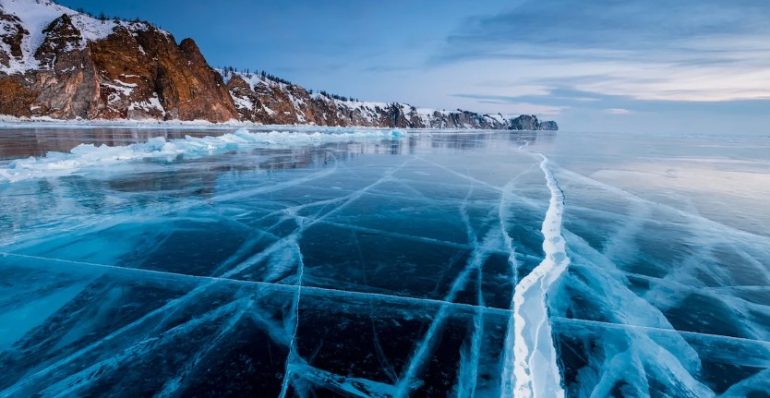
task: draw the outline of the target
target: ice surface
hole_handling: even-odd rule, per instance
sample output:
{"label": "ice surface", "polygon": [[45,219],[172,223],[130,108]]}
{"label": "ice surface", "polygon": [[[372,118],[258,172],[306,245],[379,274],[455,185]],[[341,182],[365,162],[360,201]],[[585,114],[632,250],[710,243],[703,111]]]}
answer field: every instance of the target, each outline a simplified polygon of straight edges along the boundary
{"label": "ice surface", "polygon": [[564,196],[549,167],[549,159],[541,154],[542,160],[539,167],[545,175],[546,185],[550,193],[549,205],[544,218],[541,230],[543,237],[543,249],[545,256],[541,263],[516,284],[513,299],[512,331],[509,325],[509,333],[513,334],[513,355],[507,359],[512,362],[503,365],[506,370],[504,374],[509,377],[511,371],[506,369],[511,367],[515,381],[503,380],[502,396],[537,397],[542,396],[563,397],[564,393],[559,369],[557,364],[558,356],[552,342],[550,321],[545,299],[554,284],[569,265],[565,242],[561,232],[564,209]]}
{"label": "ice surface", "polygon": [[[384,130],[183,132],[122,129],[2,130],[19,144],[1,149],[0,207],[0,396],[255,396],[458,397],[758,396],[767,391],[770,361],[770,233],[762,233],[748,217],[767,206],[759,194],[751,209],[737,209],[730,223],[719,222],[697,194],[704,187],[683,182],[675,195],[644,178],[621,185],[602,170],[620,169],[625,160],[596,152],[596,143],[619,137],[475,132],[426,134]],[[734,171],[770,172],[754,161],[763,153],[735,151]],[[623,137],[640,158],[654,152],[657,163],[668,149]],[[765,188],[745,186],[748,201]],[[719,142],[719,137],[692,138],[691,148],[702,141]],[[696,155],[701,166],[710,153]]]}
{"label": "ice surface", "polygon": [[252,149],[257,145],[272,147],[346,141],[354,139],[397,137],[401,133],[397,131],[372,131],[353,133],[324,134],[320,133],[269,132],[253,133],[244,128],[235,132],[213,137],[187,137],[180,139],[167,140],[163,137],[151,138],[147,142],[121,146],[82,144],[74,148],[68,153],[51,152],[43,157],[14,160],[5,165],[0,165],[0,182],[16,182],[27,179],[51,177],[59,177],[76,173],[85,169],[108,167],[114,168],[116,164],[140,160],[161,160],[169,162],[181,158],[192,159],[235,151]]}

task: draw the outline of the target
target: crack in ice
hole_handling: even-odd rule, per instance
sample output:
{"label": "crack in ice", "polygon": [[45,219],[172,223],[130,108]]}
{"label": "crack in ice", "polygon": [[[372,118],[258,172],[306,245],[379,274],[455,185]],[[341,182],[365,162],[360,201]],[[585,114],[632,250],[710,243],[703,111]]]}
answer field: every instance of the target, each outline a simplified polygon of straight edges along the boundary
{"label": "crack in ice", "polygon": [[[451,306],[445,305],[441,305],[433,321],[424,335],[422,340],[417,344],[415,349],[406,365],[406,369],[396,386],[397,387],[395,397],[399,398],[409,396],[412,389],[416,387],[414,380],[422,369],[426,358],[443,322],[448,315],[448,310]],[[494,232],[490,231],[484,239],[483,243],[477,246],[469,259],[465,267],[456,278],[449,291],[442,301],[447,302],[453,302],[457,295],[465,285],[471,272],[480,269],[490,254],[490,248],[499,243],[499,236]]]}
{"label": "crack in ice", "polygon": [[[569,258],[566,253],[566,244],[561,232],[562,219],[564,208],[564,196],[554,176],[548,167],[549,161],[547,157],[541,154],[540,167],[545,177],[547,187],[550,193],[549,206],[542,225],[544,260],[515,286],[513,301],[513,330],[509,329],[508,333],[513,332],[513,357],[507,357],[513,364],[508,363],[503,365],[503,369],[513,369],[513,390],[502,390],[501,395],[505,397],[564,397],[557,353],[553,342],[547,306],[547,295],[550,289],[569,265]],[[502,381],[504,387],[510,381]]]}
{"label": "crack in ice", "polygon": [[293,308],[293,329],[289,341],[289,353],[286,360],[286,365],[281,390],[279,397],[284,398],[288,391],[293,373],[291,370],[291,365],[295,363],[296,358],[300,357],[297,351],[296,343],[298,328],[299,330],[299,319],[300,305],[302,290],[302,284],[304,272],[304,262],[303,262],[301,250],[298,243],[294,242],[295,250],[297,251],[298,261],[298,279],[296,291],[292,304]]}
{"label": "crack in ice", "polygon": [[[61,259],[4,252],[0,252],[1,257],[28,259],[57,262],[64,264],[85,266],[99,270],[125,273],[133,277],[141,276],[153,278],[164,281],[187,281],[199,284],[209,285],[215,283],[228,284],[237,287],[252,287],[260,289],[270,288],[276,291],[291,293],[295,291],[296,286],[279,283],[243,280],[183,274],[170,272],[131,268]],[[509,317],[514,312],[509,309],[454,302],[436,299],[403,296],[381,293],[351,291],[322,287],[304,286],[302,290],[320,295],[334,295],[354,297],[364,299],[374,299],[397,303],[412,304],[423,304],[429,306],[447,306],[460,310],[476,311],[480,309],[486,314]],[[721,341],[735,341],[759,344],[770,349],[770,340],[738,337],[657,327],[627,323],[592,320],[576,318],[553,317],[552,320],[565,324],[590,322],[592,324],[609,328],[634,329],[641,329],[664,333],[673,333],[688,336],[699,336]],[[766,290],[764,286],[760,286],[762,292]]]}
{"label": "crack in ice", "polygon": [[[500,196],[500,203],[498,207],[498,213],[499,227],[506,247],[509,253],[507,259],[512,275],[514,290],[519,278],[518,271],[519,264],[516,259],[516,253],[512,238],[508,232],[507,225],[508,215],[506,210],[506,206],[509,202],[508,194],[511,190],[517,176],[507,184],[503,189]],[[501,378],[500,394],[504,397],[512,397],[514,385],[514,369],[513,365],[514,357],[514,334],[510,332],[514,330],[514,317],[510,316],[507,328],[508,332],[504,341]]]}

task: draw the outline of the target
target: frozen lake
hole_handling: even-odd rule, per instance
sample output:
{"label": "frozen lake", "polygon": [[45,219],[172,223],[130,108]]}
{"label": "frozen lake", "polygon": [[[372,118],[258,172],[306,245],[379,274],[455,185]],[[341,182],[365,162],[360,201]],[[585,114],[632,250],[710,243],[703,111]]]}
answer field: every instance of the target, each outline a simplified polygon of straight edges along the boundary
{"label": "frozen lake", "polygon": [[0,136],[0,397],[52,396],[509,397],[593,396],[766,397],[770,382],[770,135],[722,134],[650,134],[462,132],[413,133],[387,130],[217,131],[87,128],[5,128]]}

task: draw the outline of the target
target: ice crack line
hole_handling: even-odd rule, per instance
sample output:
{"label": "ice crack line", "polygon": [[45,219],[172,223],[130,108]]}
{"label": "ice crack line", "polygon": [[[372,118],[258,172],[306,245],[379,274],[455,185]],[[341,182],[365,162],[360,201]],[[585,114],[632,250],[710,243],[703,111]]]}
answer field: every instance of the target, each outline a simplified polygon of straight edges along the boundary
{"label": "ice crack line", "polygon": [[507,341],[513,331],[513,357],[506,355],[507,359],[513,363],[503,363],[503,375],[513,375],[514,380],[503,380],[501,397],[565,397],[561,377],[557,361],[557,353],[552,339],[551,328],[546,301],[548,292],[553,284],[568,267],[570,260],[566,253],[566,243],[562,235],[562,222],[564,207],[564,197],[556,179],[549,168],[549,159],[541,154],[540,166],[550,193],[549,205],[545,215],[541,230],[544,238],[543,244],[544,256],[543,261],[516,285],[513,300],[513,328],[509,328]]}
{"label": "ice crack line", "polygon": [[302,282],[304,271],[304,262],[302,253],[298,243],[296,241],[294,244],[298,261],[298,279],[296,292],[292,306],[294,311],[293,316],[293,326],[291,336],[289,340],[289,353],[287,359],[281,391],[279,397],[285,397],[290,386],[293,375],[291,371],[291,366],[299,357],[296,346],[297,334],[299,329],[300,303],[302,291]]}

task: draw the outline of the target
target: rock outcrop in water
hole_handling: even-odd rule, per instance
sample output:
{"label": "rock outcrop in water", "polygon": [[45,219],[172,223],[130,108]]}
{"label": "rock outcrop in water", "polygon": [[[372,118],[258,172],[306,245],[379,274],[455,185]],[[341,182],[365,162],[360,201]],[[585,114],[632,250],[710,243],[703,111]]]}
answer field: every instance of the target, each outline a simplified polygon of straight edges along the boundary
{"label": "rock outcrop in water", "polygon": [[513,130],[558,130],[558,126],[556,122],[552,121],[539,121],[535,115],[522,115],[518,117],[510,120],[510,124],[509,128]]}
{"label": "rock outcrop in water", "polygon": [[556,124],[511,120],[501,115],[480,114],[463,110],[449,111],[417,108],[407,104],[362,102],[321,93],[314,94],[304,88],[266,75],[219,71],[211,68],[192,39],[184,39],[178,44],[172,35],[146,22],[99,19],[74,11],[48,0],[0,0],[0,114],[18,117],[49,117],[54,119],[161,120],[203,120],[212,122],[239,121],[267,124],[310,124],[332,126],[359,126],[412,128],[555,129]]}

